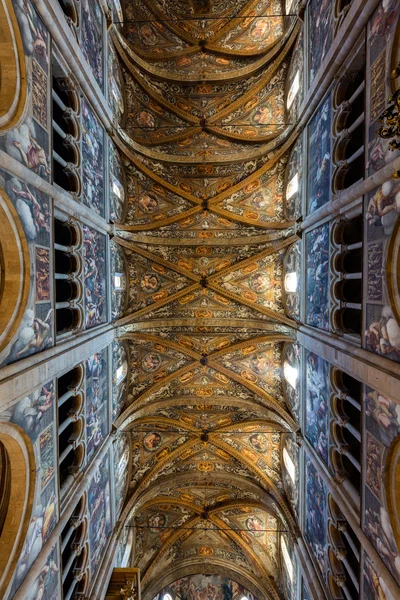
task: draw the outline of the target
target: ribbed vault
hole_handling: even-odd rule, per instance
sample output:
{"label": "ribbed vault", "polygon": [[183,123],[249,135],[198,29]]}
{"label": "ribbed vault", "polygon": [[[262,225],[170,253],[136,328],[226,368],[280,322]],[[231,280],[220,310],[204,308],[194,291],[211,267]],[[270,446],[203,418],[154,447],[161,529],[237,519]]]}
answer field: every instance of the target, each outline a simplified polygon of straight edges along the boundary
{"label": "ribbed vault", "polygon": [[189,0],[145,0],[127,3],[125,26],[111,31],[123,65],[127,111],[114,140],[125,157],[128,201],[124,219],[115,224],[114,251],[127,271],[127,300],[119,312],[119,334],[129,361],[127,400],[116,426],[131,433],[133,459],[128,498],[120,525],[134,528],[134,562],[141,570],[144,600],[150,600],[167,584],[184,575],[199,573],[226,573],[259,598],[282,598],[279,554],[280,534],[296,535],[296,525],[284,493],[281,460],[281,441],[284,433],[295,433],[297,426],[287,407],[282,379],[282,363],[296,323],[286,308],[283,281],[287,257],[297,240],[293,213],[287,208],[285,194],[289,157],[298,133],[286,100],[293,73],[290,56],[299,33],[297,17],[291,14],[291,3],[278,0]]}

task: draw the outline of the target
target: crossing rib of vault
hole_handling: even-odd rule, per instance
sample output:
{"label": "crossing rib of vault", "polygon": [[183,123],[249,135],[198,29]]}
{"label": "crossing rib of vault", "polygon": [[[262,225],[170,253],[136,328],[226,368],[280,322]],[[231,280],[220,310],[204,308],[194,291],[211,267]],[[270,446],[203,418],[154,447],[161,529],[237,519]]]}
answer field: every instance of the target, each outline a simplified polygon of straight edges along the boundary
{"label": "crossing rib of vault", "polygon": [[279,534],[296,535],[295,523],[284,495],[281,468],[281,441],[284,434],[298,428],[286,406],[282,381],[282,355],[293,338],[293,320],[285,305],[283,282],[285,259],[298,238],[284,198],[285,173],[289,155],[298,134],[285,105],[290,57],[299,29],[296,18],[285,15],[284,3],[278,0],[201,2],[157,1],[128,2],[124,34],[115,27],[111,32],[122,62],[125,85],[126,119],[115,140],[127,161],[128,206],[124,219],[115,225],[114,248],[127,268],[129,299],[117,326],[129,360],[128,402],[116,425],[132,434],[133,464],[128,503],[120,520],[133,529],[135,565],[141,568],[143,600],[151,600],[163,586],[186,574],[213,573],[231,577],[259,598],[279,599]]}

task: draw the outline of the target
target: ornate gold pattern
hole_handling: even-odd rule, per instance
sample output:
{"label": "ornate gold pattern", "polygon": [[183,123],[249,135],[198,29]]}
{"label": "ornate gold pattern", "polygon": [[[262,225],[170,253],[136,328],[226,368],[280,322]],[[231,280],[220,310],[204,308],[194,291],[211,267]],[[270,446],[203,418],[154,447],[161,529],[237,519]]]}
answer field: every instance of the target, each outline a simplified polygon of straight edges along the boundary
{"label": "ornate gold pattern", "polygon": [[[124,223],[116,224],[114,241],[124,251],[128,268],[129,298],[126,313],[117,323],[119,335],[129,350],[130,369],[127,402],[115,426],[132,434],[132,477],[121,523],[135,528],[135,566],[141,570],[144,598],[149,597],[167,572],[170,578],[196,564],[234,570],[259,597],[279,600],[279,530],[297,536],[296,524],[285,497],[281,471],[280,435],[297,432],[298,426],[286,407],[281,379],[282,348],[293,340],[296,323],[286,315],[282,288],[285,250],[299,239],[294,233],[294,222],[285,218],[284,193],[287,160],[300,131],[286,121],[285,84],[289,57],[302,24],[295,19],[283,20],[281,3],[276,0],[221,0],[219,14],[207,20],[215,6],[200,14],[194,2],[186,9],[194,12],[190,20],[176,17],[183,12],[179,0],[145,1],[129,5],[125,37],[113,29],[112,38],[124,64],[127,95],[126,128],[113,132],[113,139],[131,165],[127,170],[128,206]],[[276,15],[268,24],[261,19],[268,8]],[[253,523],[262,523],[259,533]]]}

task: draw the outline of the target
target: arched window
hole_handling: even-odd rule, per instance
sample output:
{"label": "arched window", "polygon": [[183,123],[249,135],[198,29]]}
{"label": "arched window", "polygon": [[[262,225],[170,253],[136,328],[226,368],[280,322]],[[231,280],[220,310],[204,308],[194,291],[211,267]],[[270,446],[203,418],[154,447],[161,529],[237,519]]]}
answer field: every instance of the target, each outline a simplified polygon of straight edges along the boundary
{"label": "arched window", "polygon": [[328,498],[329,509],[328,530],[328,557],[329,561],[328,572],[328,579],[330,588],[332,595],[335,599],[352,600],[359,600],[360,596],[360,544],[357,537],[351,528],[335,502],[330,495]]}
{"label": "arched window", "polygon": [[68,600],[83,592],[86,586],[88,559],[88,546],[87,537],[88,527],[86,494],[79,501],[67,523],[61,533],[61,572],[63,592],[63,599]]}
{"label": "arched window", "polygon": [[129,366],[128,361],[128,352],[125,344],[117,340],[113,342],[111,349],[112,355],[112,421],[114,421],[118,416],[124,403],[127,390],[128,380],[129,380],[128,375]]}
{"label": "arched window", "polygon": [[113,222],[121,223],[123,222],[126,210],[127,191],[126,187],[127,185],[125,171],[121,157],[115,146],[110,139],[108,144],[109,160],[109,189],[110,211],[110,220]]}
{"label": "arched window", "polygon": [[359,511],[360,505],[361,475],[361,406],[362,384],[355,379],[339,369],[333,368],[331,375],[333,390],[331,398],[331,409],[333,418],[331,422],[331,437],[333,445],[331,449],[331,462],[337,476],[342,479],[344,487],[348,490],[355,509]]}
{"label": "arched window", "polygon": [[116,243],[112,242],[110,244],[111,271],[112,309],[112,318],[116,319],[122,316],[126,310],[128,301],[127,284],[128,279],[127,274],[127,263],[125,253],[123,247]]}
{"label": "arched window", "polygon": [[347,335],[354,341],[360,342],[362,322],[362,269],[363,225],[362,214],[351,219],[340,220],[334,223],[332,230],[332,248],[333,298],[335,305],[332,310],[332,327],[335,332],[343,335]]}
{"label": "arched window", "polygon": [[282,353],[282,376],[284,392],[286,401],[290,409],[297,421],[299,421],[299,416],[300,372],[300,347],[296,344],[285,344]]}
{"label": "arched window", "polygon": [[74,481],[75,474],[79,471],[83,464],[85,454],[84,449],[84,414],[83,365],[79,365],[66,373],[57,380],[58,426],[59,471],[61,496],[64,496]]}
{"label": "arched window", "polygon": [[299,320],[300,316],[300,300],[301,278],[301,266],[300,262],[301,254],[301,242],[299,241],[292,245],[285,254],[284,261],[284,269],[283,292],[284,301],[287,314],[292,318]]}
{"label": "arched window", "polygon": [[284,536],[281,536],[281,547],[283,562],[287,572],[291,584],[293,584],[294,578],[294,568],[292,560],[290,556],[286,541]]}
{"label": "arched window", "polygon": [[332,156],[332,160],[334,165],[332,178],[333,191],[337,192],[349,187],[357,181],[363,179],[365,170],[365,149],[364,145],[365,129],[364,105],[365,101],[365,49],[363,43],[351,62],[345,73],[340,77],[333,94],[333,117],[332,132],[334,140]]}
{"label": "arched window", "polygon": [[80,146],[79,95],[71,79],[67,77],[54,55],[52,60],[53,78],[52,89],[53,111],[53,164],[54,182],[66,191],[70,193],[76,198],[81,195],[80,154]]}
{"label": "arched window", "polygon": [[79,12],[79,3],[75,0],[58,0],[60,6],[63,11],[68,24],[75,35],[75,37],[78,37],[78,28],[80,23]]}
{"label": "arched window", "polygon": [[82,309],[80,304],[82,293],[82,286],[79,277],[82,261],[78,250],[80,245],[81,238],[81,234],[79,226],[71,220],[63,220],[55,218],[54,223],[55,275],[56,309],[56,330],[58,335],[70,332],[78,328],[82,322]]}
{"label": "arched window", "polygon": [[301,212],[302,192],[302,179],[303,147],[302,138],[300,135],[289,156],[288,162],[285,173],[284,196],[284,207],[285,215],[288,220],[295,220],[299,217]]}
{"label": "arched window", "polygon": [[335,36],[340,27],[351,6],[352,0],[335,0],[334,13],[334,17],[335,22],[334,24],[335,32]]}

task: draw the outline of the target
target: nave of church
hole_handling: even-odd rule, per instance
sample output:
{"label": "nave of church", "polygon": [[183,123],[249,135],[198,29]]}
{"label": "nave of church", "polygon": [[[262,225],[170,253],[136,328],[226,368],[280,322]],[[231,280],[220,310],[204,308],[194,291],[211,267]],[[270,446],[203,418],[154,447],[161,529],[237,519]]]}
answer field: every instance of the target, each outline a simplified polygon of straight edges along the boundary
{"label": "nave of church", "polygon": [[0,599],[13,600],[400,600],[400,2],[393,0],[1,0],[0,17]]}

